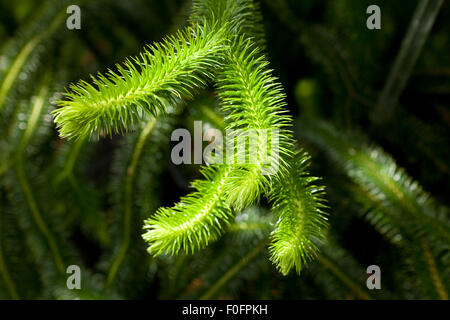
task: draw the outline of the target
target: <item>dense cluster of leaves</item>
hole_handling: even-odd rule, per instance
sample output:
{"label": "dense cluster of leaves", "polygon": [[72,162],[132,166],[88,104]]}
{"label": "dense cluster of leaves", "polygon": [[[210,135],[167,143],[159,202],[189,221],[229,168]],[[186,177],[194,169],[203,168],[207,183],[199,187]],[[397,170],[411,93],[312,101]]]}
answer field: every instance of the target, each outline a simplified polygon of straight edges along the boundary
{"label": "dense cluster of leaves", "polygon": [[[82,1],[82,31],[63,28],[69,1],[49,0],[39,2],[24,0],[17,4],[0,0],[0,265],[0,298],[114,299],[121,298],[351,298],[417,298],[448,299],[450,270],[448,193],[449,123],[445,102],[448,97],[448,73],[435,67],[449,64],[445,42],[450,26],[442,17],[450,8],[441,1],[417,0],[406,5],[379,0],[383,13],[383,31],[370,31],[365,28],[365,11],[371,1],[258,1],[254,0]],[[246,164],[224,162],[208,166],[174,166],[170,160],[170,132],[176,127],[190,127],[199,119],[206,127],[257,133],[256,162]],[[265,129],[279,132],[278,153],[268,157],[279,171],[267,176]],[[382,291],[366,290],[366,266],[377,263],[382,269]],[[82,290],[68,290],[66,267],[75,264],[82,268]],[[379,65],[392,65],[390,73],[381,72]]]}

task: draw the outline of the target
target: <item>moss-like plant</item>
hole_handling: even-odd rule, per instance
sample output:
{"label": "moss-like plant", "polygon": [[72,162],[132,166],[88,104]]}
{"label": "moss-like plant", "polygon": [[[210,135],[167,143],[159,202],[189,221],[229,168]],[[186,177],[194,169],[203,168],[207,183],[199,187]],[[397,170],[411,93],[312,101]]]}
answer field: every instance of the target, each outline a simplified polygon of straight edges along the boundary
{"label": "moss-like plant", "polygon": [[[292,122],[285,109],[285,97],[281,86],[268,67],[269,63],[264,54],[264,43],[258,9],[252,0],[194,0],[191,25],[160,43],[153,44],[138,57],[128,59],[114,71],[110,70],[106,75],[100,74],[92,78],[92,84],[82,81],[72,86],[59,103],[60,108],[54,111],[55,121],[62,137],[78,139],[99,135],[119,133],[135,128],[147,117],[157,118],[167,112],[169,106],[193,96],[197,90],[215,82],[221,108],[225,115],[225,130],[257,131],[256,161],[249,164],[225,163],[201,169],[205,179],[193,182],[192,186],[196,191],[184,197],[173,207],[159,209],[155,215],[146,220],[144,238],[149,244],[148,250],[153,256],[165,253],[193,252],[204,247],[221,235],[235,213],[257,203],[263,195],[271,199],[278,219],[272,235],[271,259],[282,273],[287,274],[293,267],[300,273],[301,267],[317,255],[319,242],[324,238],[323,233],[327,224],[323,201],[323,188],[316,185],[317,179],[309,176],[306,170],[308,158],[304,151],[294,152],[296,146],[291,132]],[[270,157],[271,163],[275,163],[278,169],[276,174],[264,174],[264,155],[268,142],[261,134],[262,130],[276,130],[279,134],[278,153]]]}

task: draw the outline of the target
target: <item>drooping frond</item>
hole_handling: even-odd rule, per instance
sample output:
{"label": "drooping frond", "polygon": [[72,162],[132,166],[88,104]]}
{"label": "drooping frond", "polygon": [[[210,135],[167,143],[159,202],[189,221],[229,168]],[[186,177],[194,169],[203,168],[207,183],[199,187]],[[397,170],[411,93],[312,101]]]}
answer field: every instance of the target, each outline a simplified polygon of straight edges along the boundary
{"label": "drooping frond", "polygon": [[[219,74],[217,83],[219,97],[222,103],[221,107],[226,113],[226,130],[237,134],[238,145],[226,149],[225,160],[226,164],[219,165],[216,173],[211,169],[207,170],[213,179],[220,181],[221,198],[230,207],[239,211],[253,204],[264,194],[269,194],[274,176],[279,179],[289,172],[288,159],[293,155],[290,146],[293,142],[292,135],[290,130],[291,118],[286,115],[284,97],[281,87],[272,75],[265,58],[249,38],[242,36],[230,39],[233,43],[226,51],[225,63]],[[204,196],[194,194],[187,197],[190,205],[177,205],[172,209],[162,209],[155,219],[160,221],[160,225],[168,219],[176,221],[176,228],[170,224],[164,228],[164,233],[154,227],[155,231],[149,232],[143,237],[150,242],[149,251],[155,254],[166,252],[176,252],[182,247],[192,248],[193,241],[189,239],[195,229],[206,230],[206,234],[197,235],[197,247],[203,247],[210,238],[214,239],[221,229],[223,215],[200,226],[195,225],[202,223],[204,200],[216,195],[217,187],[212,190],[204,188]],[[308,224],[302,231],[296,233],[296,237],[305,237],[297,241],[323,236],[318,223],[310,227]],[[307,190],[316,202],[304,210],[313,210],[311,214],[321,214],[319,200],[319,196],[313,197],[323,189],[313,192],[312,187]],[[294,259],[299,269],[301,264],[313,256],[300,260],[291,252],[286,255]],[[300,250],[301,254],[310,254],[313,245],[307,245]],[[293,266],[283,261],[275,260],[278,265],[283,264],[286,272]],[[185,222],[186,216],[195,218],[195,224]],[[296,207],[296,200],[289,198],[285,202]],[[216,10],[222,10],[222,14],[228,14],[228,9],[220,7]],[[299,221],[281,223],[282,227]],[[208,233],[211,228],[215,231],[212,236]],[[195,207],[197,212],[189,212]],[[198,184],[210,183],[197,181]],[[164,235],[164,241],[158,239]],[[279,220],[285,219],[283,214]],[[224,1],[223,6],[230,2]],[[277,252],[279,258],[282,253]],[[228,173],[224,177],[223,172]],[[248,143],[244,140],[248,138]]]}
{"label": "drooping frond", "polygon": [[365,196],[368,203],[375,207],[366,217],[380,232],[389,236],[393,230],[397,232],[395,242],[408,253],[407,263],[419,280],[419,288],[426,289],[419,296],[427,296],[435,298],[448,299],[449,284],[448,273],[449,232],[450,228],[449,213],[447,209],[441,206],[415,181],[410,178],[403,169],[397,166],[393,159],[377,146],[368,146],[364,139],[355,135],[345,135],[326,123],[319,123],[311,126],[302,125],[302,134],[325,150],[330,156],[360,188],[359,192]]}
{"label": "drooping frond", "polygon": [[[232,132],[237,132],[238,148],[231,147],[237,158],[231,160],[236,168],[227,182],[227,202],[239,211],[252,204],[263,194],[267,193],[273,176],[283,173],[286,168],[285,158],[292,154],[289,146],[292,141],[290,128],[291,118],[286,114],[283,90],[268,68],[268,62],[250,40],[240,37],[227,52],[227,61],[218,81],[218,90],[223,109],[227,112],[226,121],[226,129]],[[225,156],[228,164],[231,157],[228,148]],[[250,140],[247,142],[239,142],[240,137]],[[240,159],[245,159],[244,164]]]}
{"label": "drooping frond", "polygon": [[142,237],[149,243],[148,252],[154,255],[158,255],[163,253],[176,254],[182,250],[192,253],[198,249],[204,248],[210,242],[217,239],[222,232],[224,225],[229,224],[232,216],[231,210],[224,200],[226,190],[225,185],[230,173],[230,168],[225,166],[220,167],[216,172],[212,166],[203,169],[201,173],[205,176],[205,180],[196,180],[191,186],[197,190],[185,196],[173,208],[162,208],[152,217],[146,220],[143,228],[147,230]]}
{"label": "drooping frond", "polygon": [[387,218],[399,225],[412,237],[423,234],[434,235],[448,243],[450,239],[450,228],[448,215],[422,188],[418,183],[408,176],[404,169],[400,168],[391,157],[378,147],[374,146],[368,146],[362,138],[355,135],[347,136],[338,131],[330,125],[323,122],[312,125],[301,125],[301,134],[324,149],[370,197],[371,201],[378,204],[384,213],[388,214]]}
{"label": "drooping frond", "polygon": [[65,93],[65,99],[58,102],[61,107],[54,112],[56,123],[62,137],[66,138],[89,137],[95,134],[104,133],[110,135],[115,132],[120,133],[133,127],[141,121],[144,113],[150,113],[154,115],[158,112],[164,112],[167,105],[174,104],[177,99],[191,97],[195,89],[205,86],[220,64],[221,56],[226,43],[223,29],[219,29],[216,25],[207,28],[206,25],[189,27],[184,31],[180,31],[161,42],[149,47],[141,53],[139,57],[129,59],[122,65],[116,65],[117,71],[109,70],[106,75],[100,74],[92,78],[93,84],[83,81],[71,86],[70,91]]}
{"label": "drooping frond", "polygon": [[[38,84],[35,95],[26,103],[27,108],[21,109],[21,116],[11,124],[12,132],[22,132],[17,138],[18,143],[14,155],[11,170],[7,171],[2,179],[10,205],[8,211],[0,213],[15,216],[26,243],[26,247],[22,253],[28,255],[38,266],[39,277],[42,283],[41,287],[46,288],[50,285],[58,286],[64,284],[65,266],[66,259],[74,253],[66,241],[68,234],[56,232],[62,225],[61,220],[55,214],[53,191],[47,184],[50,180],[36,159],[29,157],[30,153],[38,143],[42,143],[42,136],[46,136],[40,130],[50,131],[50,127],[45,125],[46,116],[52,108],[49,102],[50,94],[55,84],[55,76],[50,72],[46,72]],[[44,297],[50,297],[52,293],[44,289],[40,294]]]}
{"label": "drooping frond", "polygon": [[317,185],[318,178],[310,176],[307,171],[309,164],[310,157],[303,151],[298,151],[292,159],[289,169],[289,175],[277,180],[271,192],[271,198],[273,202],[273,209],[278,219],[275,229],[272,233],[272,242],[270,247],[271,259],[280,271],[285,275],[294,267],[299,274],[303,266],[315,258],[318,253],[318,245],[324,240],[324,230],[327,225],[327,215],[324,210],[326,208],[324,196],[325,192],[323,186]]}

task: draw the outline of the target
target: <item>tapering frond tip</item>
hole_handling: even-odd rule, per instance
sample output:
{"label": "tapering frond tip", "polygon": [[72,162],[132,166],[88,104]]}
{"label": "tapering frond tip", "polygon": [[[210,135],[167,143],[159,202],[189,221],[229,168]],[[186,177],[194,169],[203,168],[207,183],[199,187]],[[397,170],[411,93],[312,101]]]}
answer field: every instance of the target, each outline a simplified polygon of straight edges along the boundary
{"label": "tapering frond tip", "polygon": [[208,244],[209,237],[200,239],[196,237],[198,235],[188,235],[180,229],[176,230],[159,220],[149,219],[145,222],[144,229],[147,230],[143,235],[143,239],[148,243],[147,252],[154,257],[165,254],[170,255],[177,255],[180,251],[184,251],[187,253],[192,253]]}
{"label": "tapering frond tip", "polygon": [[[164,254],[171,255],[177,255],[182,251],[188,254],[192,254],[206,247],[209,243],[218,239],[221,234],[221,227],[217,226],[212,226],[209,222],[202,225],[196,225],[196,221],[192,221],[186,220],[182,223],[175,222],[167,216],[163,218],[156,219],[149,219],[145,221],[144,229],[148,230],[143,234],[143,238],[148,244],[147,252],[154,257]],[[187,217],[177,217],[175,220],[182,219]],[[218,225],[222,223],[216,221]],[[183,214],[177,213],[181,216]]]}
{"label": "tapering frond tip", "polygon": [[228,204],[238,212],[243,210],[248,207],[259,202],[260,196],[268,191],[267,183],[265,177],[260,174],[259,169],[248,170],[238,169],[233,171],[225,186],[227,190],[225,197]]}
{"label": "tapering frond tip", "polygon": [[187,253],[193,253],[198,250],[205,248],[209,243],[218,239],[227,225],[231,223],[233,215],[232,211],[223,199],[223,191],[225,182],[229,174],[229,170],[225,167],[221,167],[216,171],[211,167],[207,167],[202,170],[205,180],[196,180],[192,185],[197,191],[191,193],[186,196],[181,198],[179,202],[170,208],[160,208],[154,216],[145,221],[144,228],[147,232],[143,236],[149,245],[148,252],[155,256],[162,254],[169,254],[174,255],[182,250]]}
{"label": "tapering frond tip", "polygon": [[205,87],[221,64],[221,58],[226,47],[227,40],[223,29],[215,30],[213,25],[210,32],[205,32],[205,27],[196,26],[180,31],[160,42],[148,47],[138,57],[126,59],[124,63],[116,65],[116,71],[110,70],[104,74],[99,73],[95,77],[91,76],[91,83],[81,81],[74,85],[64,94],[64,99],[58,102],[59,108],[54,113],[56,124],[62,138],[90,137],[94,134],[103,135],[121,134],[133,128],[140,123],[146,114],[155,114],[165,112],[168,105],[173,105],[181,99],[191,98],[197,89]]}
{"label": "tapering frond tip", "polygon": [[271,260],[280,271],[284,275],[288,274],[294,267],[299,274],[302,268],[316,257],[318,253],[318,245],[325,239],[325,232],[328,225],[328,213],[324,210],[328,208],[325,198],[325,188],[316,184],[319,179],[310,175],[307,171],[310,157],[307,153],[300,150],[296,152],[290,163],[290,174],[276,181],[270,197],[273,203],[273,211],[278,216],[278,220],[275,229],[272,233],[272,242],[270,248]]}
{"label": "tapering frond tip", "polygon": [[273,235],[273,241],[269,248],[270,254],[271,255],[270,259],[279,271],[284,275],[288,275],[293,268],[299,274],[304,266],[305,266],[316,258],[318,254],[318,247],[313,242],[306,239],[302,243],[297,244],[290,242],[284,241],[285,236],[278,236],[276,230]]}
{"label": "tapering frond tip", "polygon": [[133,130],[145,119],[146,115],[143,110],[133,106],[134,111],[126,110],[122,113],[117,110],[91,110],[95,107],[72,100],[61,100],[56,103],[61,107],[52,112],[57,129],[61,138],[70,140],[86,138],[91,138],[94,136],[111,136],[114,134],[123,134],[124,132]]}

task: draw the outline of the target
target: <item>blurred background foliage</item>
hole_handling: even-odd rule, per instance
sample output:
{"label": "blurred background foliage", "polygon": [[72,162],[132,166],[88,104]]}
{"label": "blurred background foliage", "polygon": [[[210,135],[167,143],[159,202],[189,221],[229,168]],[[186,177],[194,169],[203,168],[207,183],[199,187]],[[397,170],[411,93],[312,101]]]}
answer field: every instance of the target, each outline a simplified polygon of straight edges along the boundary
{"label": "blurred background foliage", "polygon": [[[191,2],[178,0],[76,1],[82,11],[82,30],[67,30],[65,23],[68,1],[0,0],[0,299],[145,299],[210,298],[234,299],[448,299],[450,275],[449,234],[450,154],[450,49],[448,43],[450,31],[450,5],[442,1],[320,0],[261,0],[269,61],[286,90],[289,110],[295,119],[295,133],[301,144],[312,156],[312,171],[327,187],[330,217],[327,243],[322,247],[320,257],[301,273],[282,277],[268,261],[266,246],[273,218],[264,202],[239,214],[223,238],[197,254],[151,258],[141,237],[143,221],[162,205],[170,206],[188,191],[188,182],[199,176],[197,166],[176,166],[170,163],[170,132],[177,127],[191,128],[195,119],[220,129],[222,120],[211,89],[200,93],[197,99],[175,107],[175,116],[162,119],[151,133],[145,128],[120,136],[92,141],[67,142],[58,138],[50,113],[65,86],[99,71],[103,72],[128,56],[138,54],[143,47],[186,24]],[[381,7],[382,30],[366,29],[366,8],[373,3]],[[82,269],[82,290],[68,290],[66,268],[74,263]],[[366,268],[374,264],[381,267],[382,290],[368,290]],[[430,22],[432,27],[430,33],[420,34]],[[408,34],[412,35],[412,45],[403,41]],[[419,27],[414,34],[413,16]]]}

